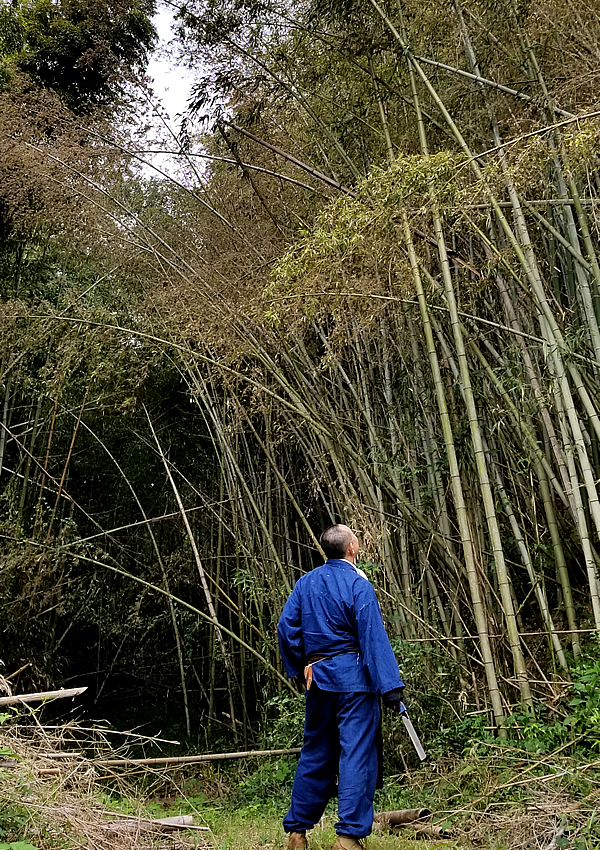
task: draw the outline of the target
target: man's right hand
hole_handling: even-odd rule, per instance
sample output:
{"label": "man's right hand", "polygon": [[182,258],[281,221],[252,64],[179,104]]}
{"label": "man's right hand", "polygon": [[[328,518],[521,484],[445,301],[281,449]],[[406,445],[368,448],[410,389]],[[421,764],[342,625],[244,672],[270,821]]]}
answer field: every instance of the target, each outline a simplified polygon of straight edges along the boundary
{"label": "man's right hand", "polygon": [[400,713],[402,702],[406,707],[406,702],[404,696],[404,687],[400,687],[382,694],[382,698],[384,705],[397,713]]}

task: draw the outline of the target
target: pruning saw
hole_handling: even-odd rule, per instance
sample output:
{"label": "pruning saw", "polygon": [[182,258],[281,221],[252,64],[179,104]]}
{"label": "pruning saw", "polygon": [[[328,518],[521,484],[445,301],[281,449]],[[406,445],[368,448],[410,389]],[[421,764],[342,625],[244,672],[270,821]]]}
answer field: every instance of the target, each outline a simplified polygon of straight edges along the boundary
{"label": "pruning saw", "polygon": [[420,760],[423,761],[426,759],[426,754],[415,729],[408,715],[407,709],[405,704],[401,701],[400,706],[400,715],[408,734]]}

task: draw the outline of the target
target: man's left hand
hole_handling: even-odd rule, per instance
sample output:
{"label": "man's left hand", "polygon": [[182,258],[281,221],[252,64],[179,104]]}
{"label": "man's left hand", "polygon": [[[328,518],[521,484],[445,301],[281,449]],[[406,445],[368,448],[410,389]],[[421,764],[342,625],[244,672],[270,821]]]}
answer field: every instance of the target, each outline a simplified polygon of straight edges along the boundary
{"label": "man's left hand", "polygon": [[397,713],[400,713],[402,702],[406,707],[406,702],[404,696],[404,687],[400,687],[382,694],[382,698],[384,705]]}

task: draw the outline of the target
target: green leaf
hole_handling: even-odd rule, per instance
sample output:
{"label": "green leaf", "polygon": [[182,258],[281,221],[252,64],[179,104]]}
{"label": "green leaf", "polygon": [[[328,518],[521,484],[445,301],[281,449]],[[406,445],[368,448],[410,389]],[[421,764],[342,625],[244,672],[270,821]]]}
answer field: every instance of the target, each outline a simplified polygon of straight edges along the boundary
{"label": "green leaf", "polygon": [[5,843],[0,843],[0,850],[38,850],[38,848],[26,842],[22,841],[15,841],[17,842]]}
{"label": "green leaf", "polygon": [[469,763],[459,771],[459,776],[463,776],[467,775],[471,773],[475,770],[475,766],[473,764]]}

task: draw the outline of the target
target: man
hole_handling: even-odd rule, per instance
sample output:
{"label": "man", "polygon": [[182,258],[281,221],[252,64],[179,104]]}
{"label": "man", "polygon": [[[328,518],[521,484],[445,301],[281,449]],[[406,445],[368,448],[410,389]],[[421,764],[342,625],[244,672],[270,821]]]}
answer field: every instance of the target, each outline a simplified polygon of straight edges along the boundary
{"label": "man", "polygon": [[306,832],[320,820],[330,796],[338,795],[337,839],[332,850],[362,850],[360,840],[370,834],[373,820],[373,801],[378,773],[378,752],[377,741],[380,719],[379,694],[387,705],[399,711],[404,687],[392,649],[383,624],[380,608],[373,588],[363,572],[354,566],[360,545],[354,533],[346,525],[333,525],[322,533],[320,543],[327,557],[326,563],[300,578],[287,601],[278,624],[278,639],[285,669],[290,678],[305,672],[306,689],[304,742],[293,785],[291,806],[283,822],[288,837],[288,850],[302,850],[307,847]]}

